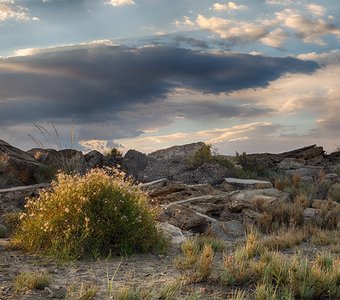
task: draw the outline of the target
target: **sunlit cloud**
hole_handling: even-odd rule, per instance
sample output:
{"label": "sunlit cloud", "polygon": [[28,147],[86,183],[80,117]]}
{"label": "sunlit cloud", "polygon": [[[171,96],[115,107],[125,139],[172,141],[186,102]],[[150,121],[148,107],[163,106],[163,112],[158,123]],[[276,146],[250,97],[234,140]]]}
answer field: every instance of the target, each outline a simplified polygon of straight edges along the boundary
{"label": "sunlit cloud", "polygon": [[134,5],[136,4],[135,1],[131,0],[107,0],[105,3],[109,5],[112,5],[114,7],[125,6]]}
{"label": "sunlit cloud", "polygon": [[30,20],[35,21],[39,21],[38,17],[34,17],[30,16],[28,8],[22,6],[17,4],[14,0],[0,0],[0,22],[2,21],[11,20],[9,19],[20,21],[28,21]]}
{"label": "sunlit cloud", "polygon": [[218,11],[227,11],[242,10],[247,9],[247,6],[243,5],[239,5],[234,2],[229,2],[225,3],[214,3],[212,7],[213,10]]}

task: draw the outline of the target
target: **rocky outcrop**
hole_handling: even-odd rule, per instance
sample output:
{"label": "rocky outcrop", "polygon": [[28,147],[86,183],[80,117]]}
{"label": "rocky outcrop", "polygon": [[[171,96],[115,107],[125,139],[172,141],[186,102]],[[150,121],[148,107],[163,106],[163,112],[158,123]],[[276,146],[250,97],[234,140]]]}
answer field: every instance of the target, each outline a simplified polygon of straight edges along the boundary
{"label": "rocky outcrop", "polygon": [[102,167],[103,165],[104,156],[98,151],[94,150],[84,155],[84,158],[86,163],[86,167],[85,167],[87,170],[98,167]]}
{"label": "rocky outcrop", "polygon": [[218,164],[213,164],[203,160],[200,164],[196,165],[191,162],[192,159],[198,152],[203,150],[206,145],[201,142],[179,146],[175,146],[165,149],[153,152],[146,156],[136,151],[129,150],[124,157],[124,169],[128,172],[126,173],[133,175],[138,181],[145,182],[158,180],[162,178],[166,178],[173,181],[180,181],[189,184],[205,183],[214,185],[222,182],[225,177],[232,175],[233,171]]}
{"label": "rocky outcrop", "polygon": [[191,156],[193,156],[204,147],[205,147],[205,143],[201,142],[197,142],[197,143],[188,144],[179,146],[173,146],[169,148],[160,150],[158,150],[149,154],[147,158],[155,159],[161,161],[169,160],[174,159],[185,159]]}
{"label": "rocky outcrop", "polygon": [[123,170],[125,171],[129,174],[133,176],[137,179],[141,179],[139,174],[146,168],[148,163],[147,158],[147,156],[143,153],[139,152],[135,150],[128,150],[124,157],[123,164]]}
{"label": "rocky outcrop", "polygon": [[14,186],[27,185],[36,183],[39,172],[44,165],[25,152],[1,140],[0,141],[0,188],[2,188]]}

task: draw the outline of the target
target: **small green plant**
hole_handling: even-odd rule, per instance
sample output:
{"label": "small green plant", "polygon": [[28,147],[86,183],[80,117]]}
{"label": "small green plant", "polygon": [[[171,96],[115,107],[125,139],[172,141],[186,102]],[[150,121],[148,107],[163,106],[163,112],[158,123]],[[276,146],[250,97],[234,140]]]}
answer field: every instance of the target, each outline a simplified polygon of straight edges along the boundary
{"label": "small green plant", "polygon": [[14,280],[14,288],[16,293],[21,293],[26,291],[35,289],[42,290],[50,285],[51,281],[51,277],[45,272],[23,272],[18,275]]}
{"label": "small green plant", "polygon": [[134,186],[130,179],[126,179],[124,174],[115,169],[93,169],[83,176],[75,174],[71,175],[60,173],[52,185],[51,189],[42,191],[37,199],[28,199],[26,206],[26,211],[21,214],[21,220],[14,237],[14,243],[31,252],[42,253],[63,259],[72,259],[84,256],[108,255],[109,253],[120,254],[127,254],[137,252],[146,252],[163,248],[166,244],[162,234],[156,229],[155,215],[148,205],[147,195]]}

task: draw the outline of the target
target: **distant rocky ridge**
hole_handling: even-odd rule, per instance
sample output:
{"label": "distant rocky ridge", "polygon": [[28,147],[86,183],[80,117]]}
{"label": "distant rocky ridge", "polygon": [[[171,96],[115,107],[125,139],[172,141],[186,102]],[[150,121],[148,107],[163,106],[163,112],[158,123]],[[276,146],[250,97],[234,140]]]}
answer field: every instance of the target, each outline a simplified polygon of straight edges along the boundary
{"label": "distant rocky ridge", "polygon": [[[0,140],[0,188],[6,188],[16,186],[29,185],[49,181],[53,172],[59,169],[74,170],[84,173],[93,167],[118,166],[138,181],[143,182],[149,182],[164,178],[174,181],[178,181],[188,184],[210,184],[214,185],[222,183],[226,177],[233,177],[235,170],[219,164],[208,162],[193,167],[188,158],[192,157],[206,145],[202,142],[178,146],[174,146],[169,148],[156,151],[147,155],[135,150],[130,150],[122,157],[103,156],[99,151],[92,151],[86,154],[76,150],[70,149],[60,150],[35,148],[26,152],[12,146],[4,141]],[[306,147],[278,154],[263,153],[246,155],[250,159],[256,161],[257,165],[263,169],[281,171],[290,174],[295,173],[300,175],[304,180],[312,179],[323,169],[328,177],[333,175],[335,166],[340,163],[340,150],[327,155],[321,146],[312,145]]]}

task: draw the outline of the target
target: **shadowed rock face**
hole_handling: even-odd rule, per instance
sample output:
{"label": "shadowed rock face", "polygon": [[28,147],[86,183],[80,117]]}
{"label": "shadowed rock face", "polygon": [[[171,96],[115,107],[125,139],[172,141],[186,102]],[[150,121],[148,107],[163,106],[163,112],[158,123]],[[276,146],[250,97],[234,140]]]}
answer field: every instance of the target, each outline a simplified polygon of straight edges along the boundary
{"label": "shadowed rock face", "polygon": [[0,140],[0,188],[22,185],[28,185],[36,183],[36,176],[40,169],[44,165],[40,163],[27,153],[19,149],[12,146],[4,141]]}

